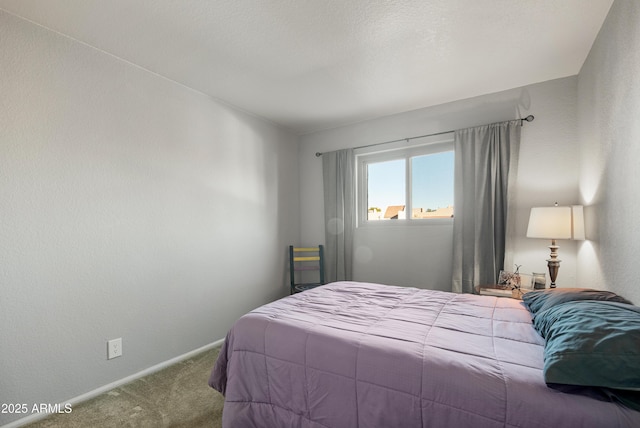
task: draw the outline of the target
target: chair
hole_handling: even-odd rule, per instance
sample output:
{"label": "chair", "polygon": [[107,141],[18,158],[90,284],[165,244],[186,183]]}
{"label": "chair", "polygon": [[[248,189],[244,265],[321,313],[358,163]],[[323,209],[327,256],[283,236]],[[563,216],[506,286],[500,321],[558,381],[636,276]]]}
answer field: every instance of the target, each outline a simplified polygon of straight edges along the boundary
{"label": "chair", "polygon": [[[324,248],[322,244],[315,247],[301,247],[289,246],[289,254],[290,276],[291,287],[290,292],[292,294],[304,291],[325,284],[324,259]],[[305,282],[308,276],[304,271],[317,271],[318,282]],[[296,279],[296,272],[300,273]],[[296,282],[297,278],[300,282]]]}

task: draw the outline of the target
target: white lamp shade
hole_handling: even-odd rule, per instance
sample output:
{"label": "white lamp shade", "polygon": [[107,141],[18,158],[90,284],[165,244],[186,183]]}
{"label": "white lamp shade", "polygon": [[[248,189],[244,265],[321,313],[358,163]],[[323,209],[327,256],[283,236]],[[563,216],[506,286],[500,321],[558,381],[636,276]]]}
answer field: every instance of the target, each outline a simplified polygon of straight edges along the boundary
{"label": "white lamp shade", "polygon": [[586,238],[585,234],[584,215],[583,205],[575,205],[570,208],[572,208],[572,232],[573,234],[572,239],[577,240],[585,240]]}
{"label": "white lamp shade", "polygon": [[527,237],[532,238],[559,239],[572,239],[572,207],[534,207],[531,210],[527,233]]}

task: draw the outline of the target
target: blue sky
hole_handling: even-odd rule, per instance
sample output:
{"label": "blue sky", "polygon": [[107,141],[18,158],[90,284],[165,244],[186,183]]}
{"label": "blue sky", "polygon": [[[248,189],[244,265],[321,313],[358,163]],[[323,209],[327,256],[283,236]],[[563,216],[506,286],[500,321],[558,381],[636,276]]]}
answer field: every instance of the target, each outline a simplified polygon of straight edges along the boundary
{"label": "blue sky", "polygon": [[[453,177],[454,155],[453,151],[445,152],[421,156],[412,157],[413,208],[435,209],[453,205]],[[384,211],[388,205],[406,205],[405,198],[405,159],[369,164],[368,171],[369,193],[368,207],[379,207]]]}

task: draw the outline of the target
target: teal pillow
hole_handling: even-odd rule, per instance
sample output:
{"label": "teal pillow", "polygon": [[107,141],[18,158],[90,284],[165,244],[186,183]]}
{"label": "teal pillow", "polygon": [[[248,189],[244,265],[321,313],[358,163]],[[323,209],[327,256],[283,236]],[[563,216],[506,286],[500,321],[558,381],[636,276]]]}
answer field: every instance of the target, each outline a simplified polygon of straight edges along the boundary
{"label": "teal pillow", "polygon": [[571,301],[585,300],[608,301],[632,304],[628,300],[612,292],[608,291],[580,288],[556,288],[529,292],[523,295],[523,301],[533,316],[540,312],[560,304]]}
{"label": "teal pillow", "polygon": [[559,304],[536,314],[533,321],[534,327],[546,340],[544,351],[544,366],[543,371],[545,382],[549,384],[559,384],[589,386],[629,390],[640,390],[640,307],[622,303],[602,301],[583,300]]}

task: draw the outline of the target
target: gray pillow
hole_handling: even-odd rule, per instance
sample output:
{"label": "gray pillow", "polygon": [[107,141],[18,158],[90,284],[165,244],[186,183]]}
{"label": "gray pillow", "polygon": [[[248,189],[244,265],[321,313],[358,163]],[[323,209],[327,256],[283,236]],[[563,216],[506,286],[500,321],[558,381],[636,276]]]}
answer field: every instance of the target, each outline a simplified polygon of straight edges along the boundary
{"label": "gray pillow", "polygon": [[580,288],[557,288],[530,292],[523,294],[523,301],[534,317],[537,313],[566,302],[582,300],[608,301],[631,304],[628,300],[612,292],[608,291]]}

